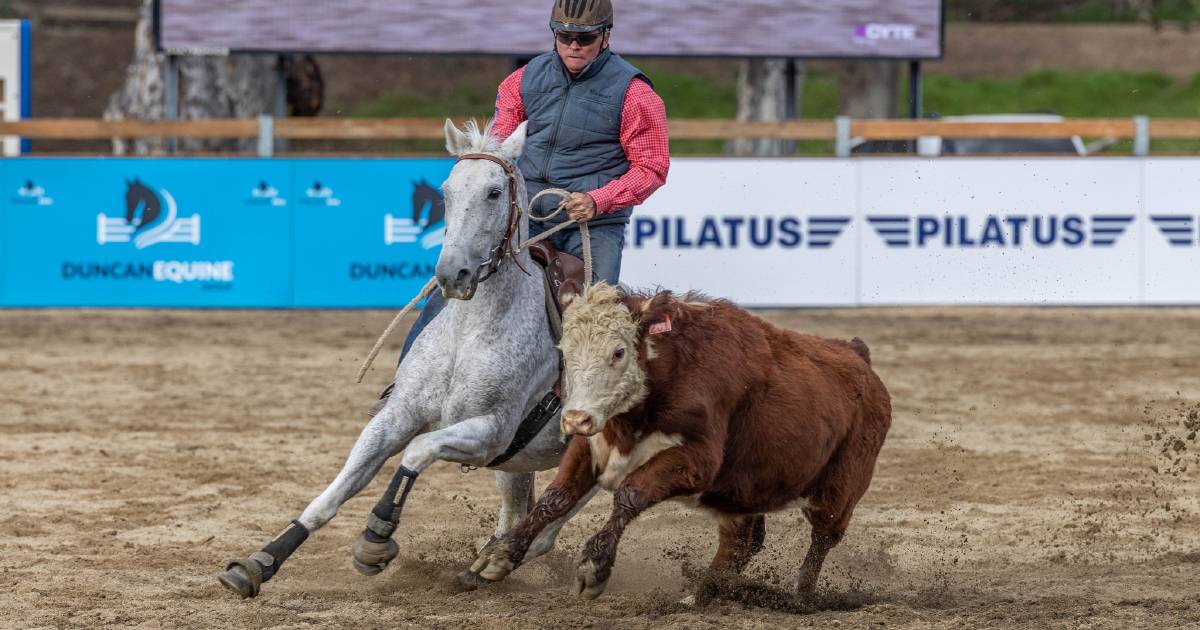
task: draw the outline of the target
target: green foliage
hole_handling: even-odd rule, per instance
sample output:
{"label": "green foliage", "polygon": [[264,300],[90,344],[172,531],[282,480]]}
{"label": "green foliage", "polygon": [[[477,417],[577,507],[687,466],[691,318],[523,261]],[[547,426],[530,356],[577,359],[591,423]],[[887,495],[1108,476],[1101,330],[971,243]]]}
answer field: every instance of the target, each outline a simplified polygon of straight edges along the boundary
{"label": "green foliage", "polygon": [[1004,0],[948,0],[947,10],[949,19],[963,21],[1006,22],[1069,22],[1078,23],[1129,22],[1148,21],[1156,24],[1167,21],[1190,23],[1200,20],[1200,0],[1026,0],[1022,1]]}
{"label": "green foliage", "polygon": [[[1159,73],[1135,73],[1108,71],[1068,72],[1045,70],[1014,79],[963,79],[934,74],[926,78],[925,111],[942,115],[1018,113],[1054,113],[1069,117],[1123,118],[1138,115],[1172,118],[1200,118],[1200,75],[1185,83]],[[736,88],[732,81],[721,81],[655,69],[652,62],[644,65],[665,102],[670,118],[733,118],[736,113]],[[415,94],[392,95],[353,107],[346,114],[354,116],[407,117],[490,116],[495,94],[476,89],[459,89],[449,99]],[[810,73],[805,79],[802,116],[807,119],[830,119],[837,115],[838,91],[836,77]],[[724,146],[721,140],[673,141],[671,150],[676,154],[718,154]],[[400,142],[393,147],[399,151],[440,151],[440,142]],[[1155,150],[1200,150],[1200,142],[1155,143]],[[801,153],[830,153],[829,143],[801,143]],[[907,95],[902,93],[902,102],[907,103]]]}

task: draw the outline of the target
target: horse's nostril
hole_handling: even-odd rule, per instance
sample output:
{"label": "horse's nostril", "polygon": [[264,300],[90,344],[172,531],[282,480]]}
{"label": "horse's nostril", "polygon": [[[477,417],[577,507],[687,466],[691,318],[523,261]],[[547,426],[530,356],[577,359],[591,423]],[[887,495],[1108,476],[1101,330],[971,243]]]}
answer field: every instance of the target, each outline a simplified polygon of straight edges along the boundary
{"label": "horse's nostril", "polygon": [[464,268],[459,270],[456,276],[456,282],[460,284],[465,283],[469,279],[470,273],[469,269]]}

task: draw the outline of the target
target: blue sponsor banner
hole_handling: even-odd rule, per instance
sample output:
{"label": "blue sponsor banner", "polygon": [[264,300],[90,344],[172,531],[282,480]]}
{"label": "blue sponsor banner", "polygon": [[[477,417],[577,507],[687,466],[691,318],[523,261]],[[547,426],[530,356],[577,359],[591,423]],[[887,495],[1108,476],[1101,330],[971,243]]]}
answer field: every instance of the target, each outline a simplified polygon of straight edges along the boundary
{"label": "blue sponsor banner", "polygon": [[311,307],[390,307],[406,303],[433,273],[445,228],[440,186],[454,163],[448,159],[248,159],[35,158],[0,161],[0,306]]}
{"label": "blue sponsor banner", "polygon": [[290,234],[289,165],[285,162],[227,159],[86,159],[42,158],[7,160],[0,169],[0,192],[4,202],[2,303],[12,306],[280,307],[290,305]]}
{"label": "blue sponsor banner", "polygon": [[433,275],[444,233],[444,207],[439,189],[454,164],[450,159],[390,159],[330,160],[294,160],[292,198],[297,200],[294,210],[294,305],[300,307],[381,307],[407,303]]}

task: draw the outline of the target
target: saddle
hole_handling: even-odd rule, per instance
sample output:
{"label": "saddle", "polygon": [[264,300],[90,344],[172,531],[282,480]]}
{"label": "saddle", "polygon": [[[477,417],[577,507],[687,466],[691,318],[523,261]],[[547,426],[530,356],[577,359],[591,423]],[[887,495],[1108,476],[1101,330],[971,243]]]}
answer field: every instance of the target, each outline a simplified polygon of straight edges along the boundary
{"label": "saddle", "polygon": [[562,313],[563,307],[561,297],[564,293],[581,294],[585,285],[583,261],[572,255],[558,250],[547,241],[542,241],[529,246],[530,256],[543,270],[546,289],[546,308],[552,334],[556,342],[562,338]]}

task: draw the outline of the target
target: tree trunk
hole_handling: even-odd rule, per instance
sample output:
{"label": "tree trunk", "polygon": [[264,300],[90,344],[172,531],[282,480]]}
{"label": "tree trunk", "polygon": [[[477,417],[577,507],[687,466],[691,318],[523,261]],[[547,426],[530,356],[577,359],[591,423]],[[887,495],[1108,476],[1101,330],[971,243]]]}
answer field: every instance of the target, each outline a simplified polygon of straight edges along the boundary
{"label": "tree trunk", "polygon": [[893,118],[899,114],[899,87],[901,63],[896,61],[855,61],[842,63],[839,73],[839,114],[856,118]]}
{"label": "tree trunk", "polygon": [[[740,63],[738,83],[738,104],[737,121],[781,121],[787,119],[787,59],[748,59]],[[794,142],[784,140],[739,138],[726,142],[726,153],[737,156],[778,156],[794,151]],[[803,80],[802,66],[798,66],[796,85],[798,92]],[[795,111],[795,116],[799,117],[800,111]],[[801,100],[797,93],[796,102]]]}
{"label": "tree trunk", "polygon": [[[275,113],[276,57],[268,55],[236,55],[225,57],[180,57],[179,62],[179,118],[187,120],[214,118],[247,117]],[[155,52],[151,35],[153,20],[153,0],[143,0],[136,31],[135,56],[128,68],[124,85],[110,100],[104,115],[105,120],[139,119],[144,120],[161,120],[165,118],[165,57]],[[255,146],[256,140],[182,139],[179,146],[187,151],[249,151]],[[164,143],[159,139],[128,141],[113,139],[114,154],[121,155],[129,153],[141,155],[164,152]]]}

